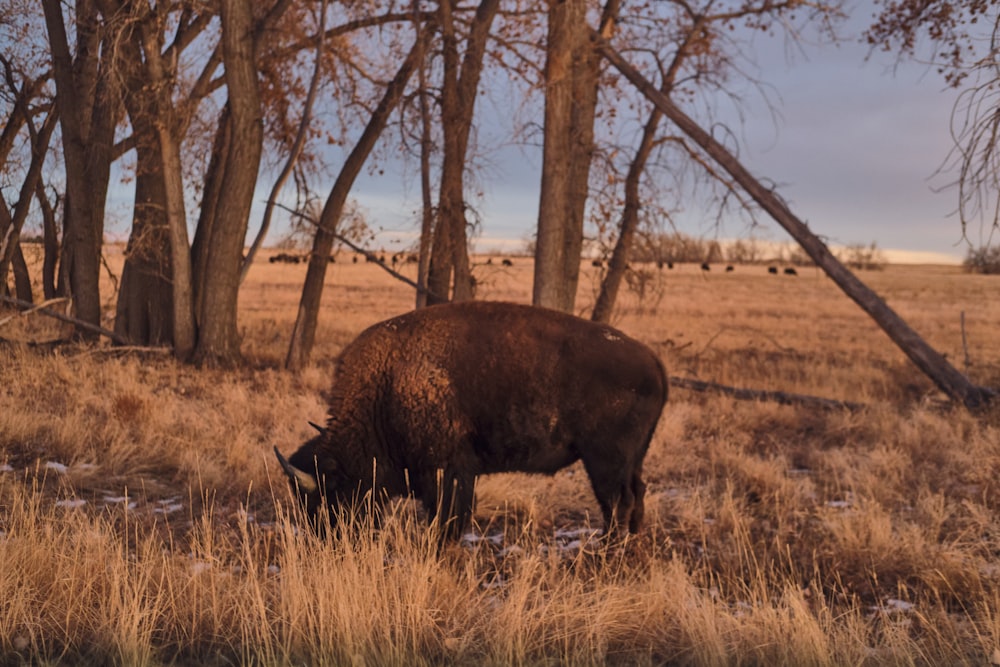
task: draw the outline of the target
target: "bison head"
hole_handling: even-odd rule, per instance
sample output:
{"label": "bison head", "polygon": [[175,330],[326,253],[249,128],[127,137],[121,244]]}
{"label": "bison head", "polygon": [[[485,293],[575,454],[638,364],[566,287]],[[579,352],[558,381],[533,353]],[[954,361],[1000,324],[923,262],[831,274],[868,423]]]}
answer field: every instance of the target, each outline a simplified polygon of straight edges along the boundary
{"label": "bison head", "polygon": [[329,510],[329,520],[331,524],[335,523],[339,512],[349,507],[357,491],[357,484],[340,475],[336,462],[320,452],[325,449],[320,446],[325,442],[328,436],[326,429],[310,422],[313,427],[319,431],[319,435],[306,442],[287,460],[275,446],[274,451],[283,470],[289,479],[293,494],[297,497],[303,509],[314,526],[320,529],[325,522],[321,517],[325,505]]}

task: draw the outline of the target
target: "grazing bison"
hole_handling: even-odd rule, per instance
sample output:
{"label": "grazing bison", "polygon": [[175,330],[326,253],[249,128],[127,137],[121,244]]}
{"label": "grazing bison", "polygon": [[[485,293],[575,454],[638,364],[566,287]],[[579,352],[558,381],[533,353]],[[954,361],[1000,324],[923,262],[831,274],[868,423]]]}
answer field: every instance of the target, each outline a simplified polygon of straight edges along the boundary
{"label": "grazing bison", "polygon": [[287,460],[274,449],[311,517],[326,501],[333,510],[350,505],[371,490],[376,500],[412,492],[452,538],[464,531],[472,514],[475,479],[477,475],[510,471],[551,474],[581,459],[608,527],[639,531],[643,516],[642,462],[667,397],[667,381],[661,361],[649,348],[610,327],[546,309],[495,302],[467,302],[430,307],[384,321],[364,331],[339,357],[326,426]]}

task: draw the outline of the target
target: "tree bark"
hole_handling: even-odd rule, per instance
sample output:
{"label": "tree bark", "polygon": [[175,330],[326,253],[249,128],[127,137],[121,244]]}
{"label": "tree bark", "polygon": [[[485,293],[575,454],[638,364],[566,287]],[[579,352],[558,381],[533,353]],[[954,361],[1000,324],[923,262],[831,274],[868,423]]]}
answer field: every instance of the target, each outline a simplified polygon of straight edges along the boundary
{"label": "tree bark", "polygon": [[[66,191],[61,269],[68,284],[64,286],[73,301],[79,319],[95,325],[100,322],[101,309],[99,278],[105,207],[112,159],[114,131],[121,114],[118,86],[116,51],[112,46],[117,36],[107,31],[102,35],[98,12],[93,0],[80,0],[75,4],[76,58],[70,53],[60,0],[42,0],[56,85],[56,99],[61,109],[60,118],[66,178]],[[92,330],[80,329],[77,333],[83,338],[96,339]]]}
{"label": "tree bark", "polygon": [[232,132],[231,115],[228,102],[220,112],[216,127],[216,132],[202,190],[201,204],[190,252],[191,256],[194,309],[196,322],[200,323],[203,300],[202,286],[209,271],[208,256],[214,224],[219,214],[223,176],[226,171]]}
{"label": "tree bark", "polygon": [[810,231],[808,227],[792,213],[781,199],[752,176],[732,154],[647,80],[605,41],[596,37],[596,47],[603,56],[734,179],[777,222],[792,236],[815,263],[882,328],[894,343],[949,397],[972,409],[983,407],[996,392],[974,385],[939,353],[928,345],[919,335],[874,292],[863,283],[833,255],[824,243]]}
{"label": "tree bark", "polygon": [[[600,60],[589,41],[590,29],[586,20],[587,3],[583,0],[552,0],[549,7],[548,43],[546,48],[544,133],[542,170],[533,290],[533,304],[573,313],[578,283],[590,168],[593,152],[593,127],[596,110]],[[619,1],[611,0],[605,5],[601,21],[601,35],[610,33],[618,13]]]}
{"label": "tree bark", "polygon": [[42,272],[42,283],[44,299],[49,300],[59,296],[56,283],[59,251],[59,242],[57,224],[53,207],[45,192],[44,184],[39,181],[35,195],[42,213],[44,250]]}
{"label": "tree bark", "polygon": [[203,275],[198,334],[194,356],[195,362],[229,365],[239,360],[239,339],[237,325],[237,308],[240,270],[243,259],[242,254],[262,150],[263,125],[254,51],[253,14],[251,0],[223,0],[221,4],[223,55],[232,124],[232,137],[228,144],[227,165],[222,177],[219,201],[207,248],[206,263],[212,269]]}
{"label": "tree bark", "polygon": [[174,306],[170,225],[167,216],[168,207],[163,155],[159,137],[154,129],[142,130],[142,116],[130,112],[136,144],[136,172],[132,228],[128,241],[116,308],[115,332],[138,345],[172,345],[174,336],[173,310]]}
{"label": "tree bark", "polygon": [[[468,254],[465,211],[464,176],[468,146],[489,31],[499,6],[498,0],[482,0],[470,26],[463,57],[459,61],[458,44],[452,13],[457,3],[453,0],[440,0],[439,13],[443,42],[443,76],[441,100],[441,119],[444,144],[437,222],[434,236],[428,280],[428,288],[432,294],[447,295],[452,274],[454,275],[452,299],[459,301],[473,298],[473,286]],[[428,303],[434,303],[434,296],[428,295]]]}
{"label": "tree bark", "polygon": [[426,62],[422,58],[419,73],[419,105],[421,121],[420,167],[422,209],[421,230],[419,239],[416,308],[422,308],[428,305],[427,289],[430,261],[431,244],[435,215],[431,191],[431,175],[432,127],[431,113],[427,99],[429,93],[426,82]]}
{"label": "tree bark", "polygon": [[286,369],[301,370],[308,361],[314,342],[320,304],[325,276],[337,229],[346,201],[355,180],[402,95],[409,79],[424,52],[428,32],[417,35],[415,44],[390,83],[357,143],[345,161],[324,206],[314,239],[305,281],[286,359]]}

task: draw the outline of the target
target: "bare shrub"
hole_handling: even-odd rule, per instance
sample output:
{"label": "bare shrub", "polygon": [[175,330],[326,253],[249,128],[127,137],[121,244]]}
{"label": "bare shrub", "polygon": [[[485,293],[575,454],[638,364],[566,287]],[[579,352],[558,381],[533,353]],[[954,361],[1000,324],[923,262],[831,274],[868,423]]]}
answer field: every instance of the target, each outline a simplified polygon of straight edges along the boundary
{"label": "bare shrub", "polygon": [[988,246],[970,247],[963,262],[963,266],[968,272],[989,275],[993,275],[1000,274],[1000,246]]}
{"label": "bare shrub", "polygon": [[850,244],[839,253],[841,261],[850,268],[856,270],[883,270],[887,263],[884,255],[874,240],[870,245],[856,244]]}

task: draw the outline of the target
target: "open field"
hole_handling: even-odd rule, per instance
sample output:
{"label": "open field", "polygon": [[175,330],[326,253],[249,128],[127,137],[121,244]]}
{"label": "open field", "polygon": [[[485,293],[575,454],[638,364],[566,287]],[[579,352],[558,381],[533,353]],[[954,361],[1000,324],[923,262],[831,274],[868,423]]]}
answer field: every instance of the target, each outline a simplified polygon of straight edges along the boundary
{"label": "open field", "polygon": [[[1000,413],[975,415],[941,406],[940,396],[866,316],[815,269],[799,269],[799,276],[769,275],[765,267],[736,267],[732,274],[685,265],[670,271],[647,267],[645,296],[623,291],[615,324],[659,351],[671,375],[862,402],[870,407],[854,413],[746,402],[674,388],[646,460],[647,531],[623,547],[604,548],[589,540],[590,519],[601,522],[585,474],[577,465],[551,478],[501,474],[480,480],[476,534],[439,552],[412,504],[399,502],[378,534],[362,524],[327,542],[295,529],[286,484],[270,449],[276,444],[287,454],[311,435],[307,420],[321,421],[334,357],[363,327],[412,307],[412,292],[372,264],[352,263],[348,254],[330,267],[313,364],[297,376],[280,370],[306,266],[260,262],[250,273],[240,301],[246,366],[232,371],[187,368],[156,352],[118,352],[108,347],[0,345],[0,664],[367,664],[1000,665]],[[981,384],[1000,387],[1000,278],[962,274],[957,267],[899,266],[861,275],[934,346]],[[529,302],[532,262],[515,256],[511,267],[476,259],[480,298]],[[45,339],[60,331],[36,315],[2,325],[4,339]],[[596,269],[586,262],[577,305],[593,304]]]}

